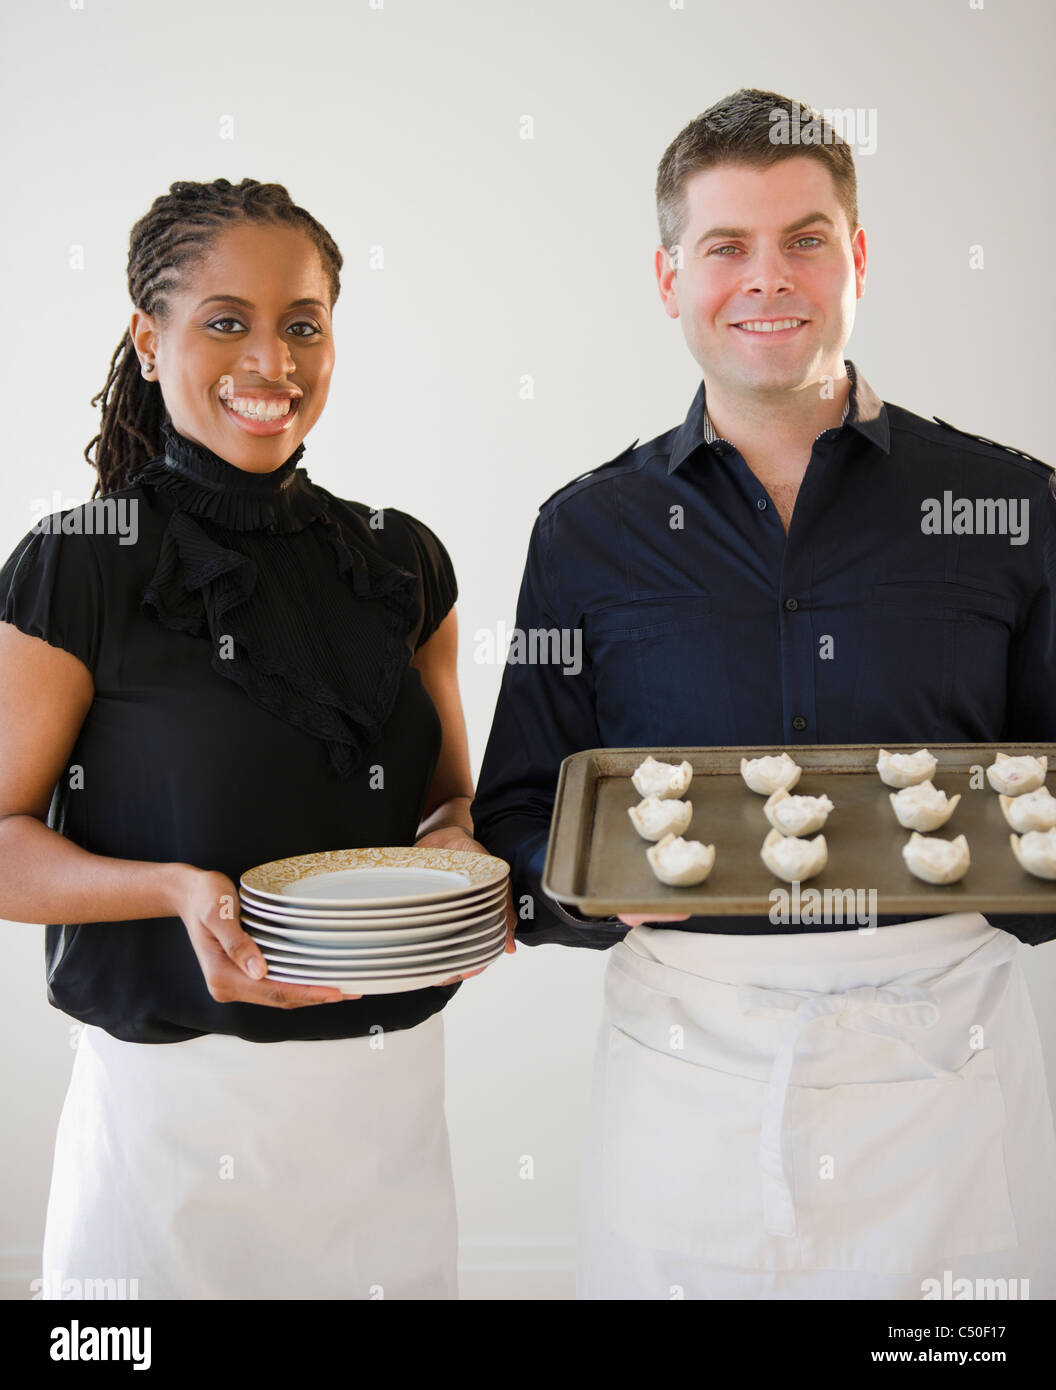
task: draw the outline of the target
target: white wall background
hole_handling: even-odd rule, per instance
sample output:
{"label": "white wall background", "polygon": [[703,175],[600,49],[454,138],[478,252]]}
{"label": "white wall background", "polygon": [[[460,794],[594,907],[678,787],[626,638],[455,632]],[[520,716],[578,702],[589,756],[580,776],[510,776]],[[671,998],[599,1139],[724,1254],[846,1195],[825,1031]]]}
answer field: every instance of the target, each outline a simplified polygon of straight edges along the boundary
{"label": "white wall background", "polygon": [[[0,65],[5,137],[3,256],[5,439],[0,455],[0,556],[31,527],[34,499],[60,495],[45,510],[86,499],[94,477],[81,452],[99,424],[90,404],[130,314],[123,277],[130,226],[174,179],[278,180],[333,233],[347,261],[335,317],[339,359],[325,416],[309,437],[304,463],[316,480],[345,497],[407,508],[430,523],[451,549],[460,579],[461,679],[476,770],[488,732],[501,668],[474,664],[474,631],[512,620],[525,547],[538,504],[567,480],[681,420],[700,378],[677,327],[662,314],[652,277],[655,165],[687,120],[741,85],[773,89],[823,108],[875,109],[879,147],[856,162],[870,258],[866,294],[848,351],[883,398],[1056,460],[1051,414],[1053,287],[1048,241],[1054,215],[1049,134],[1054,12],[1045,0],[964,0],[721,4],[713,0],[337,0],[184,0],[164,6],[124,0],[5,0]],[[459,1194],[465,1297],[570,1297],[575,1233],[576,1171],[604,962],[602,953],[524,948],[465,986],[447,1012],[449,1118]],[[68,1019],[45,1004],[40,927],[3,925],[4,1008],[0,1017],[0,1284],[9,1298],[26,1298],[38,1261],[55,1126],[71,1062]],[[1024,957],[1052,1076],[1056,1077],[1056,945]],[[967,268],[972,244],[985,247],[985,272]],[[384,246],[385,270],[368,268],[372,245]],[[534,1181],[517,1176],[524,1154],[535,1157]],[[535,378],[534,400],[519,398],[522,373]],[[534,140],[519,138],[521,116],[534,118]],[[70,269],[72,247],[83,247],[84,269]]]}

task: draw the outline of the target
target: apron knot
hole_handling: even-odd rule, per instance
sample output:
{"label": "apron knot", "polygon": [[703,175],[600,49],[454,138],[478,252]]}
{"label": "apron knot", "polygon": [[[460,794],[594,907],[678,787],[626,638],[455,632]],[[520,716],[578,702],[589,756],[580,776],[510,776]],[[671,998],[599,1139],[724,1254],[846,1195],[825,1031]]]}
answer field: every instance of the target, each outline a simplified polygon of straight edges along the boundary
{"label": "apron knot", "polygon": [[923,1057],[903,1034],[903,1030],[933,1027],[940,1017],[939,1005],[929,990],[917,985],[854,988],[840,993],[792,992],[742,984],[738,990],[738,1007],[746,1017],[784,1020],[792,1024],[775,1055],[762,1116],[760,1150],[765,1228],[772,1234],[793,1237],[797,1232],[796,1213],[784,1150],[783,1118],[797,1046],[804,1029],[816,1019],[832,1017],[835,1025],[905,1041],[933,1074],[956,1077]]}
{"label": "apron knot", "polygon": [[918,986],[862,987],[835,994],[809,992],[795,993],[742,984],[738,990],[738,1005],[744,1016],[775,1019],[787,1018],[790,1013],[801,1026],[815,1018],[831,1015],[847,1015],[860,1011],[866,1011],[870,1016],[911,1027],[930,1027],[938,1021],[940,1012],[933,995],[927,990]]}

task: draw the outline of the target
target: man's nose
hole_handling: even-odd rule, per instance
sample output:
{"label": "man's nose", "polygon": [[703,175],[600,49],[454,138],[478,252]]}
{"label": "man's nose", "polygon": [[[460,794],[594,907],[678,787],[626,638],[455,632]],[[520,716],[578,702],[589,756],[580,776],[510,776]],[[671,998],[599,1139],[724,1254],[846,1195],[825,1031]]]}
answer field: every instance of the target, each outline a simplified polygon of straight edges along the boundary
{"label": "man's nose", "polygon": [[747,268],[743,286],[744,291],[755,295],[790,291],[793,287],[793,277],[786,257],[779,250],[760,250],[754,255],[752,265]]}

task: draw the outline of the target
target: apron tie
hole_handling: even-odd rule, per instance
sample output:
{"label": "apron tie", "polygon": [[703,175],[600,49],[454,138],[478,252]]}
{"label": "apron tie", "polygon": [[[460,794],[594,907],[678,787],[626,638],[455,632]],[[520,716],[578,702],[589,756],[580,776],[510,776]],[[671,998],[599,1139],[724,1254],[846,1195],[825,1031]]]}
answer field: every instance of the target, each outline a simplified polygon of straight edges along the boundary
{"label": "apron tie", "polygon": [[610,964],[651,991],[672,998],[689,998],[714,1007],[738,1007],[745,1017],[788,1021],[791,1025],[776,1052],[770,1074],[761,1123],[760,1162],[763,1184],[764,1225],[770,1235],[796,1236],[796,1212],[784,1154],[783,1120],[797,1047],[806,1027],[820,1018],[836,1016],[835,1025],[895,1039],[907,1044],[931,1074],[959,1082],[965,1077],[938,1065],[920,1053],[906,1033],[935,1026],[942,1012],[934,994],[925,985],[947,984],[952,978],[985,969],[995,969],[1013,959],[1021,947],[1018,938],[995,928],[992,937],[944,970],[927,967],[902,975],[898,983],[879,987],[863,986],[836,993],[799,992],[749,985],[724,984],[659,962],[622,941],[613,951]]}
{"label": "apron tie", "polygon": [[798,1044],[806,1027],[819,1019],[836,1016],[836,1026],[848,1026],[904,1041],[933,1073],[957,1079],[957,1074],[938,1067],[919,1053],[902,1030],[933,1027],[940,1017],[939,1005],[929,991],[917,986],[862,987],[835,994],[800,994],[748,985],[738,988],[738,1004],[745,1017],[789,1020],[792,1025],[775,1053],[761,1122],[760,1165],[763,1182],[764,1227],[769,1234],[793,1237],[797,1232],[796,1212],[784,1152],[783,1122],[790,1080]]}

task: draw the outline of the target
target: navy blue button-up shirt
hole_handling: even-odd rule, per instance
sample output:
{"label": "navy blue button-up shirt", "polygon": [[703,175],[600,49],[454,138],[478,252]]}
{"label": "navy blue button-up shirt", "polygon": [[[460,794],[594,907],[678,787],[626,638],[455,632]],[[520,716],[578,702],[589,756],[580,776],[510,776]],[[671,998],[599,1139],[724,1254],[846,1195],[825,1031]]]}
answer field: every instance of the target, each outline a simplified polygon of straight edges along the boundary
{"label": "navy blue button-up shirt", "polygon": [[[512,642],[472,812],[479,840],[512,864],[515,902],[528,901],[518,939],[605,948],[627,933],[622,924],[600,925],[565,910],[539,887],[558,770],[566,755],[592,747],[1020,742],[1056,740],[1056,478],[1044,462],[881,401],[848,361],[852,385],[842,424],[817,435],[786,536],[778,511],[734,444],[717,436],[707,414],[703,381],[683,424],[567,485],[541,507],[531,538]],[[990,921],[1033,945],[1056,937],[1056,916],[990,916]],[[775,932],[769,918],[691,917],[680,929],[729,933]],[[882,915],[880,925],[912,919]]]}

